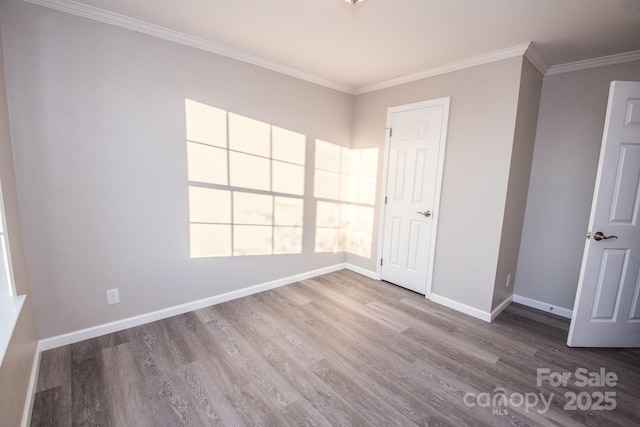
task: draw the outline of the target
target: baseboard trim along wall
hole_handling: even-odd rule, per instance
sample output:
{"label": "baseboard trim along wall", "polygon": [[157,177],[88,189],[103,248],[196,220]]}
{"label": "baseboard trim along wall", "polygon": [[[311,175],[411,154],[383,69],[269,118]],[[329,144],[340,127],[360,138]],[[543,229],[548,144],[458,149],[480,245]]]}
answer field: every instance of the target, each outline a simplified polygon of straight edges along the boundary
{"label": "baseboard trim along wall", "polygon": [[27,393],[27,397],[24,406],[22,418],[21,427],[29,427],[31,424],[31,418],[37,385],[37,380],[39,372],[40,359],[42,350],[39,342],[37,345],[35,354],[33,360]]}
{"label": "baseboard trim along wall", "polygon": [[469,315],[485,321],[490,323],[492,319],[492,314],[486,311],[481,310],[467,305],[436,294],[432,293],[430,299],[432,301],[455,310]]}
{"label": "baseboard trim along wall", "polygon": [[434,302],[488,322],[492,321],[512,302],[520,304],[543,311],[551,313],[566,318],[571,319],[572,315],[572,310],[557,306],[514,294],[505,300],[490,313],[461,303],[436,294],[432,294],[430,299]]}
{"label": "baseboard trim along wall", "polygon": [[437,303],[487,322],[491,322],[505,309],[513,302],[513,295],[511,295],[499,304],[495,309],[490,312],[481,310],[436,294],[432,293],[430,300]]}
{"label": "baseboard trim along wall", "polygon": [[[349,263],[343,263],[268,282],[172,307],[93,327],[41,340],[39,341],[38,361],[40,352],[92,338],[130,328],[220,303],[250,295],[344,269],[352,271],[375,280],[380,280],[376,273]],[[430,300],[437,303],[488,322],[493,321],[512,301],[521,304],[567,318],[571,318],[572,314],[571,310],[514,294],[505,300],[491,312],[481,310],[436,294],[432,293]],[[37,365],[37,360],[33,363]]]}
{"label": "baseboard trim along wall", "polygon": [[126,329],[163,319],[213,305],[272,289],[314,277],[348,268],[347,263],[343,263],[319,269],[256,285],[230,292],[183,304],[117,321],[53,337],[40,340],[40,351],[44,351]]}
{"label": "baseboard trim along wall", "polygon": [[490,314],[490,322],[494,320],[501,312],[513,302],[513,295],[510,295],[510,296],[497,306]]}
{"label": "baseboard trim along wall", "polygon": [[513,302],[520,304],[543,311],[544,311],[570,319],[572,318],[572,310],[529,298],[518,295],[513,295]]}
{"label": "baseboard trim along wall", "polygon": [[363,268],[349,263],[345,263],[345,269],[349,270],[374,280],[380,280],[380,278],[377,273]]}

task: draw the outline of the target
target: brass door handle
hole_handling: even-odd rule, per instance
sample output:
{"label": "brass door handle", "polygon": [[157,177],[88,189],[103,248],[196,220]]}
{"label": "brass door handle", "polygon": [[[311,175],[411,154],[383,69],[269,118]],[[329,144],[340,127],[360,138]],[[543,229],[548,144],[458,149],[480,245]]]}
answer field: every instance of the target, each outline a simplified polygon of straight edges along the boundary
{"label": "brass door handle", "polygon": [[417,213],[422,215],[426,217],[430,217],[432,215],[431,211],[427,210],[423,212],[419,211]]}
{"label": "brass door handle", "polygon": [[594,234],[594,240],[598,241],[602,240],[611,239],[617,239],[617,236],[611,235],[613,236],[606,236],[601,232],[599,231]]}

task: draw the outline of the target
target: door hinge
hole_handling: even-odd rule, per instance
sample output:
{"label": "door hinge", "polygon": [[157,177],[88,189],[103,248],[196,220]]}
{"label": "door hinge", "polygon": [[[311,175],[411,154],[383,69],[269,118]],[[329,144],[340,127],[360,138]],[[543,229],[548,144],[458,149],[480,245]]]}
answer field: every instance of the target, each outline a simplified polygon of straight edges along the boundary
{"label": "door hinge", "polygon": [[388,198],[389,197],[385,196],[384,203],[386,206],[387,202]]}
{"label": "door hinge", "polygon": [[383,258],[381,258],[380,264],[382,267],[383,263]]}
{"label": "door hinge", "polygon": [[386,128],[389,132],[388,131],[388,135],[391,139],[392,135],[392,128]]}

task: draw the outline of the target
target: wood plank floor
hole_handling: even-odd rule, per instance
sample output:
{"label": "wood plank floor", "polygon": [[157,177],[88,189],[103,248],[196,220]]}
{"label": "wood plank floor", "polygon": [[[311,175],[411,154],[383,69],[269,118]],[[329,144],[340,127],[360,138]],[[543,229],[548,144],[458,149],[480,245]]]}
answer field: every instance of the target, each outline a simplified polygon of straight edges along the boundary
{"label": "wood plank floor", "polygon": [[[565,345],[569,322],[564,319],[512,303],[491,325],[427,301],[423,296],[345,270],[134,328],[44,352],[42,356],[31,426],[386,426],[451,425],[455,426],[552,425],[626,426],[640,425],[640,350],[618,349],[572,349]],[[592,385],[583,388],[574,373],[581,367],[590,372],[614,372],[619,379],[614,387]],[[537,383],[537,368],[548,368],[549,373],[573,373],[567,384]],[[605,393],[615,393],[593,408]],[[615,410],[598,410],[599,406],[610,408],[615,404]],[[572,392],[579,398],[571,403]],[[567,403],[577,409],[565,410]]]}

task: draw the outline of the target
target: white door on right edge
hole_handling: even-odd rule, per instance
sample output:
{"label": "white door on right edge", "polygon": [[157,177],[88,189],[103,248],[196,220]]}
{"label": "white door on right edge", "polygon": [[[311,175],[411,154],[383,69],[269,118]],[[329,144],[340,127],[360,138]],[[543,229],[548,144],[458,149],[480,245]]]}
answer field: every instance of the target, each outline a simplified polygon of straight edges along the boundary
{"label": "white door on right edge", "polygon": [[390,111],[391,135],[389,141],[387,156],[386,187],[386,203],[384,207],[381,278],[424,295],[427,291],[428,276],[433,259],[432,251],[438,219],[437,204],[438,187],[442,171],[440,159],[444,154],[443,146],[446,138],[445,126],[448,115],[448,97],[440,100],[434,100],[434,105],[418,108],[413,105],[402,107],[395,107],[401,110]]}
{"label": "white door on right edge", "polygon": [[640,347],[640,226],[639,222],[640,196],[640,82],[625,82],[615,81],[611,85],[598,171],[589,227],[591,238],[587,240],[567,345],[580,347]]}

